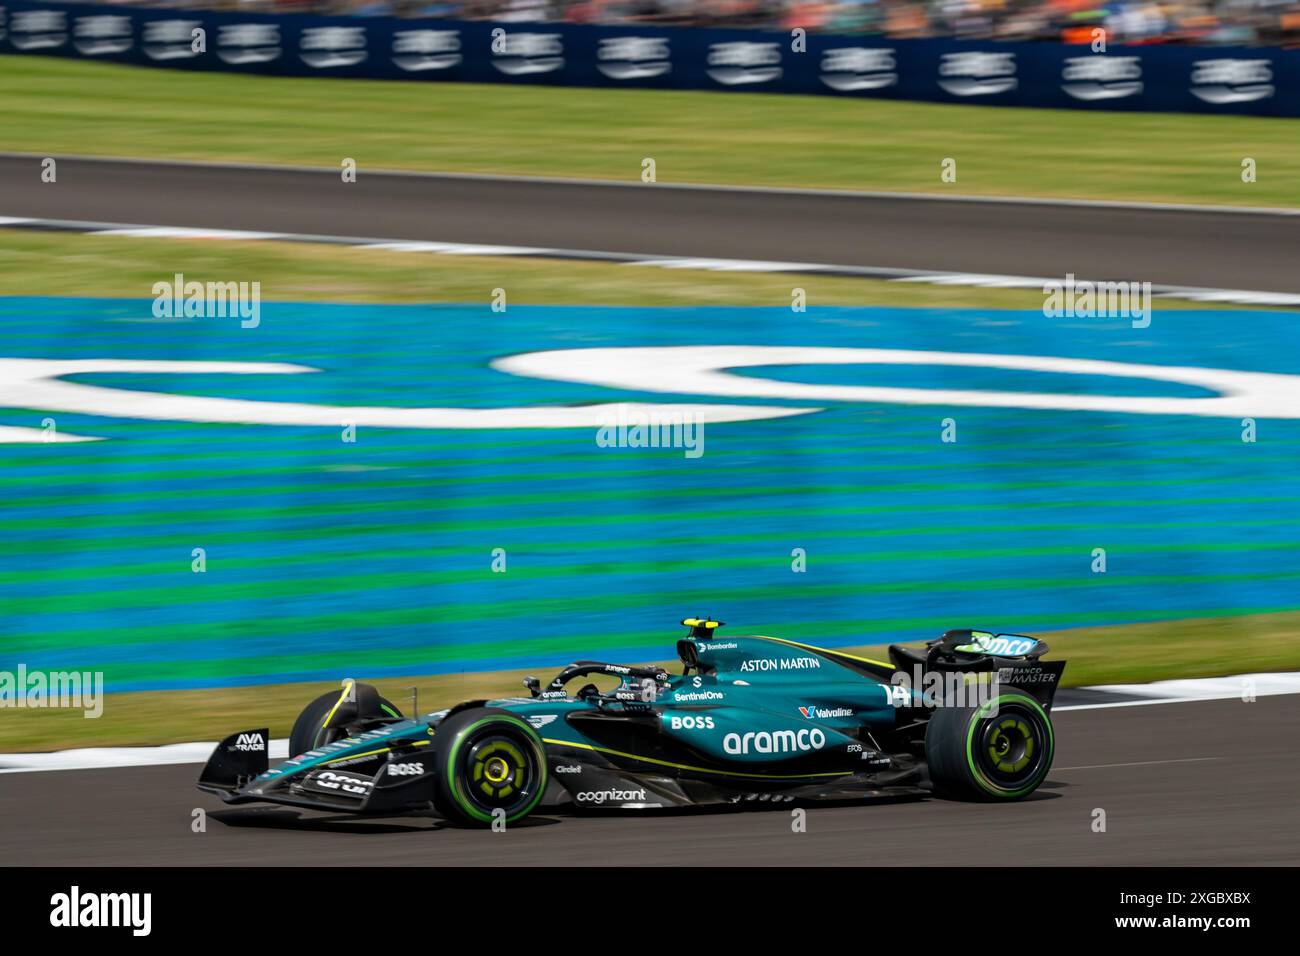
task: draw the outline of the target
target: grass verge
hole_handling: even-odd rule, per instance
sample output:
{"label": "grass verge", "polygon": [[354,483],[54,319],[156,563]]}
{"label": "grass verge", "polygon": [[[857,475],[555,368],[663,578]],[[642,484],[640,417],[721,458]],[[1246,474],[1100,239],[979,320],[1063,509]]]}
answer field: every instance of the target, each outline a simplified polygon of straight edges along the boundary
{"label": "grass verge", "polygon": [[[923,285],[820,275],[737,273],[647,268],[618,264],[492,257],[447,256],[283,242],[150,239],[31,232],[0,228],[0,295],[106,296],[151,299],[153,283],[179,272],[201,280],[217,278],[259,281],[264,300],[367,303],[488,302],[493,288],[508,288],[511,303],[532,304],[673,306],[728,305],[790,305],[792,287],[805,288],[809,305],[865,305],[1042,310],[1041,291]],[[1201,304],[1161,298],[1158,309],[1207,308]]]}
{"label": "grass verge", "polygon": [[[4,149],[49,155],[84,154],[338,166],[348,156],[361,167],[639,180],[643,158],[655,158],[659,181],[1251,205],[1300,206],[1300,122],[1294,119],[1005,108],[823,97],[676,91],[578,89],[313,78],[281,78],[152,69],[27,56],[0,56],[0,115],[5,116]],[[940,162],[949,156],[957,161],[958,182],[940,183]],[[1241,182],[1242,160],[1257,161],[1258,182]]]}
{"label": "grass verge", "polygon": [[[1049,658],[1068,660],[1063,686],[1079,686],[1300,669],[1300,611],[1226,618],[1208,618],[1041,633],[1051,646]],[[222,689],[108,694],[101,719],[88,719],[72,710],[0,710],[0,752],[35,752],[79,747],[145,745],[212,739],[249,727],[268,725],[274,737],[287,737],[295,718],[305,704],[338,683],[304,683]],[[523,670],[488,673],[444,674],[372,681],[382,694],[408,710],[410,687],[418,687],[421,712],[437,710],[463,700],[522,694]],[[856,648],[857,653],[884,659],[884,647]],[[537,668],[534,674],[545,681],[554,674]],[[555,671],[567,662],[555,661]]]}

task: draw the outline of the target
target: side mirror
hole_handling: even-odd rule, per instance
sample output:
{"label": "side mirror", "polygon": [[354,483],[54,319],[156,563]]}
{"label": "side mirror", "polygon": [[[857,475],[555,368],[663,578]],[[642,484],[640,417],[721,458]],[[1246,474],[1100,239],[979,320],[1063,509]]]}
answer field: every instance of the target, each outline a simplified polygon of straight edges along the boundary
{"label": "side mirror", "polygon": [[523,680],[523,684],[530,692],[531,696],[535,698],[540,696],[540,682],[535,676],[528,676]]}

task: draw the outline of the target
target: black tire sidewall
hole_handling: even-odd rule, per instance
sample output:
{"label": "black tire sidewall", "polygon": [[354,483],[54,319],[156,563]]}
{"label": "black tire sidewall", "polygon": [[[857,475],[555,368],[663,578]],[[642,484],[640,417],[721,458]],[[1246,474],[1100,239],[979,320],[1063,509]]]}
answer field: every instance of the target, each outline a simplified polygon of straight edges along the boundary
{"label": "black tire sidewall", "polygon": [[524,803],[508,812],[505,818],[507,824],[521,821],[537,807],[548,783],[548,770],[545,746],[535,730],[519,716],[498,708],[475,707],[452,715],[437,726],[434,739],[435,753],[435,810],[449,822],[459,826],[480,827],[490,826],[494,821],[490,811],[469,805],[464,792],[468,782],[463,779],[462,758],[466,752],[464,748],[467,741],[481,736],[484,728],[492,729],[515,740],[527,758],[533,777],[533,791]]}
{"label": "black tire sidewall", "polygon": [[[930,720],[926,733],[925,750],[932,784],[938,794],[963,800],[989,802],[1018,800],[1027,797],[1040,786],[1050,769],[1054,755],[1054,731],[1048,712],[1032,695],[1016,688],[1002,688],[992,700],[977,707],[941,707]],[[976,761],[970,750],[977,726],[992,718],[987,712],[993,703],[1000,709],[1014,705],[1030,711],[1042,725],[1040,746],[1044,748],[1034,773],[1013,789],[1002,788],[971,765]]]}

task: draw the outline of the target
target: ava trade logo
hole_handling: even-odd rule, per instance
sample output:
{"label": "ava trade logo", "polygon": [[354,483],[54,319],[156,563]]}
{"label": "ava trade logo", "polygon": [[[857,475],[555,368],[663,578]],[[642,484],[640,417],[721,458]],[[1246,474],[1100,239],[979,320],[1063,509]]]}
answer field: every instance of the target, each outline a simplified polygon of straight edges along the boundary
{"label": "ava trade logo", "polygon": [[833,708],[819,707],[815,705],[798,707],[801,715],[807,719],[828,719],[854,716],[854,711],[850,708],[841,707]]}

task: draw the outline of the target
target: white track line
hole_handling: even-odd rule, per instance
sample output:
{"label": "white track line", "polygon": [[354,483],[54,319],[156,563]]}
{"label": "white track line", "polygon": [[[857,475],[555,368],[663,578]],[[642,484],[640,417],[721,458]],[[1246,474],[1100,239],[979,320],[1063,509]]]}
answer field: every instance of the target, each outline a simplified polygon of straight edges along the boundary
{"label": "white track line", "polygon": [[[399,178],[623,188],[650,190],[697,191],[765,195],[818,196],[946,203],[1035,206],[1240,215],[1300,216],[1300,207],[1261,207],[1224,205],[1008,196],[986,196],[956,193],[946,194],[827,188],[668,182],[644,183],[638,178],[630,180],[614,180],[590,177],[564,177],[388,169],[361,167],[357,175]],[[159,160],[142,157],[123,157],[68,154],[57,154],[54,158],[83,162],[163,166],[185,168],[317,173],[338,179],[339,167],[288,164],[199,160]],[[9,151],[0,151],[0,158],[42,161],[50,154]]]}
{"label": "white track line", "polygon": [[[1060,283],[1061,277],[1039,277],[828,264],[626,253],[591,250],[428,241],[152,225],[0,216],[0,227],[6,227],[118,237],[187,239],[221,241],[283,241],[339,245],[388,251],[450,255],[511,256],[608,262],[647,267],[733,272],[820,274],[913,283],[994,288],[1043,288],[1046,283]],[[1152,284],[1151,296],[1205,302],[1300,308],[1300,294]]]}
{"label": "white track line", "polygon": [[[205,763],[217,745],[217,741],[180,743],[154,747],[90,748],[41,753],[0,755],[0,774],[55,770],[75,770]],[[287,738],[270,741],[270,759],[280,759],[289,757]]]}
{"label": "white track line", "polygon": [[[42,753],[0,754],[0,774],[60,770],[75,770],[204,763],[216,745],[216,741],[173,744],[159,747],[115,748],[90,748]],[[1109,685],[1079,690],[1095,690],[1134,695],[1149,694],[1158,695],[1149,699],[1054,707],[1052,712],[1102,709],[1240,698],[1245,680],[1254,680],[1256,696],[1270,696],[1300,693],[1300,671],[1190,680],[1166,681],[1135,685]],[[270,759],[288,758],[288,739],[275,739],[270,742]],[[1095,769],[1091,767],[1073,767],[1062,770]],[[1220,758],[1191,758],[1200,761]],[[1125,763],[1105,766],[1130,766]]]}
{"label": "white track line", "polygon": [[1052,773],[1083,770],[1120,768],[1194,762],[1204,762],[1225,759],[1221,757],[1199,757],[1195,758],[1187,758],[1119,763],[1100,765],[1091,765],[1068,767],[1052,767]]}

